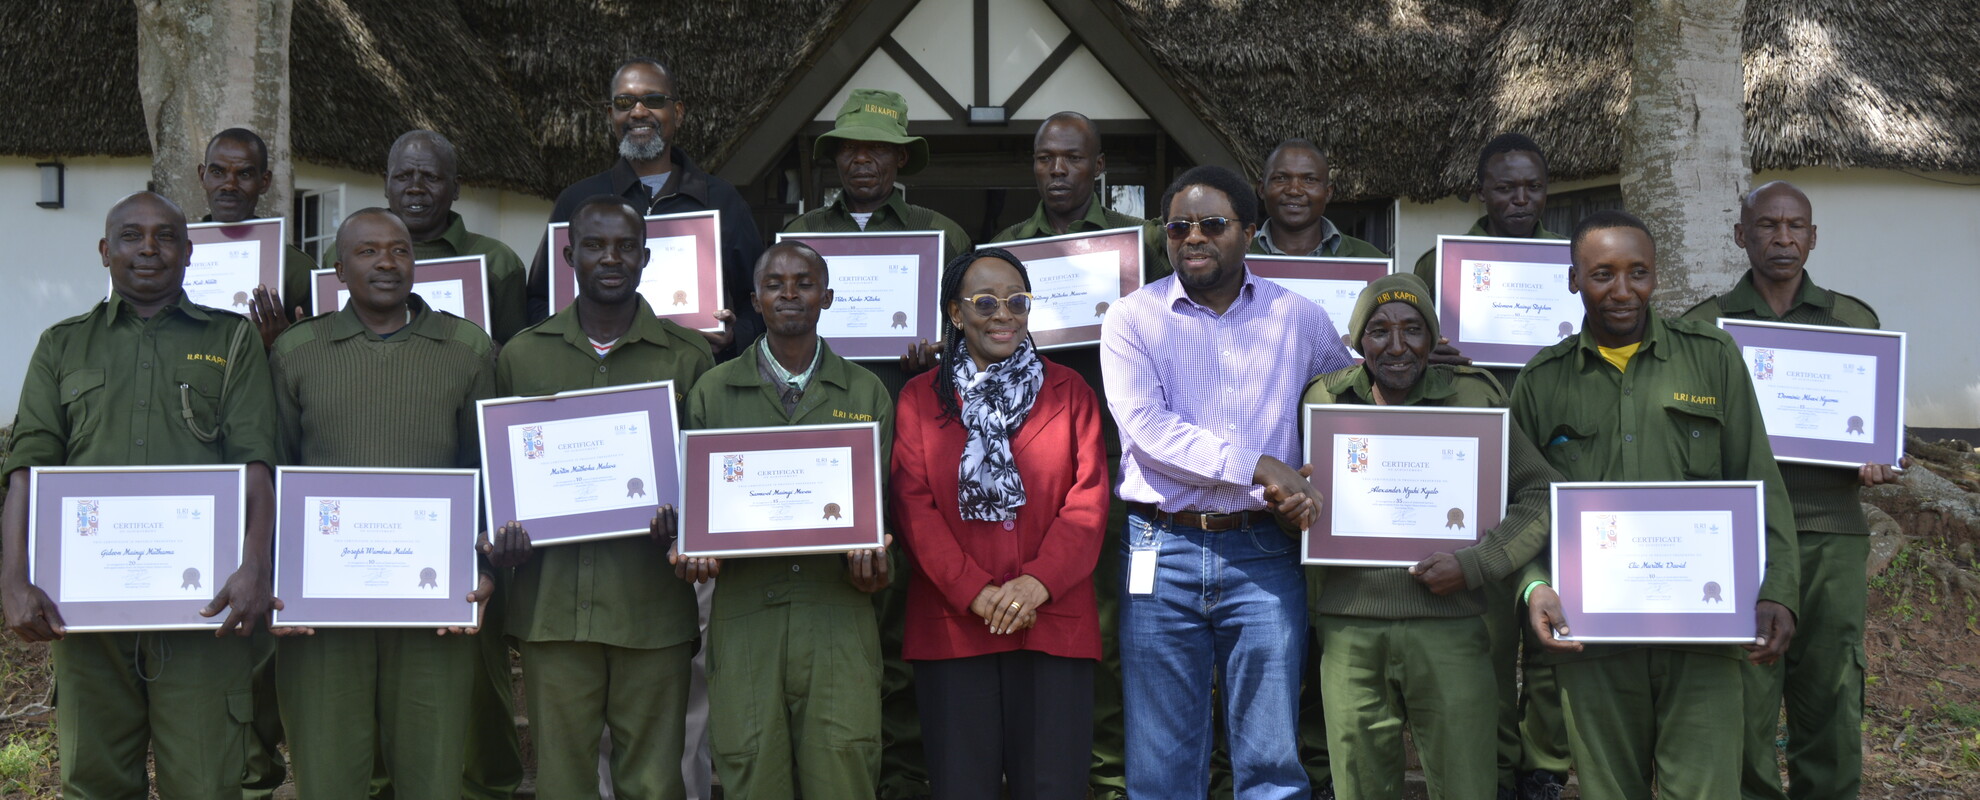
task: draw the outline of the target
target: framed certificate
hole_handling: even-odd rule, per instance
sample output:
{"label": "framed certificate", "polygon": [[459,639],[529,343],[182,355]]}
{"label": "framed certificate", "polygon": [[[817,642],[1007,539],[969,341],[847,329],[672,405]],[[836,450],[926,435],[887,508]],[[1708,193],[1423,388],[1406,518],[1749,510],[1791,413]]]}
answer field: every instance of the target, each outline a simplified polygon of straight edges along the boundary
{"label": "framed certificate", "polygon": [[1306,454],[1313,467],[1312,483],[1328,499],[1317,523],[1303,535],[1302,563],[1350,566],[1408,567],[1435,553],[1466,548],[1499,524],[1505,513],[1509,411],[1499,409],[1308,404],[1303,409]]}
{"label": "framed certificate", "polygon": [[684,433],[685,496],[677,546],[681,555],[730,557],[841,552],[884,545],[878,425],[872,422],[859,424],[699,430]]}
{"label": "framed certificate", "polygon": [[535,546],[647,534],[657,506],[679,503],[678,417],[672,380],[529,397],[478,400],[485,501],[491,530],[512,520],[522,524]]}
{"label": "framed certificate", "polygon": [[1588,642],[1746,643],[1755,639],[1755,607],[1765,567],[1763,494],[1761,481],[1732,482],[1604,483],[1556,483],[1551,485],[1553,582],[1574,635],[1563,638]]}
{"label": "framed certificate", "polygon": [[1904,389],[1906,377],[1906,335],[1902,332],[1750,321],[1721,318],[1717,322],[1737,342],[1757,397],[1775,457],[1781,461],[1855,468],[1868,463],[1898,465],[1904,450]]}
{"label": "framed certificate", "polygon": [[[659,317],[699,331],[720,331],[721,324],[713,314],[727,305],[721,266],[720,214],[715,210],[644,217],[650,260],[642,273],[638,290]],[[575,301],[578,291],[574,264],[562,255],[570,242],[568,221],[548,224],[549,257],[552,264],[549,289],[552,312],[561,311]]]}
{"label": "framed certificate", "polygon": [[1359,295],[1368,284],[1393,272],[1393,261],[1388,259],[1309,257],[1264,255],[1246,255],[1245,267],[1253,274],[1270,280],[1320,305],[1327,313],[1337,331],[1345,333]]}
{"label": "framed certificate", "polygon": [[1106,312],[1111,305],[1142,286],[1143,228],[1138,226],[982,245],[1007,249],[1023,261],[1037,299],[1028,320],[1031,337],[1040,351],[1098,344]]}
{"label": "framed certificate", "polygon": [[1568,270],[1571,263],[1569,241],[1465,236],[1438,236],[1435,292],[1442,335],[1479,366],[1522,368],[1541,349],[1577,333],[1585,313],[1579,297],[1568,291]]}
{"label": "framed certificate", "polygon": [[245,466],[237,465],[152,467],[31,467],[28,531],[29,580],[51,597],[71,632],[198,629],[218,628],[226,615],[205,618],[198,615],[241,563],[245,537]]}
{"label": "framed certificate", "polygon": [[826,257],[834,299],[831,307],[820,312],[817,334],[831,342],[834,352],[852,360],[895,360],[920,341],[937,342],[941,333],[941,314],[937,300],[943,266],[944,234],[940,231],[857,233],[778,233],[776,241],[799,241]]}
{"label": "framed certificate", "polygon": [[[415,261],[413,292],[425,300],[429,307],[469,320],[486,330],[488,322],[489,308],[485,256],[473,255]],[[349,292],[335,274],[334,268],[312,270],[315,314],[331,313],[341,309],[349,299]]]}
{"label": "framed certificate", "polygon": [[477,586],[479,572],[474,551],[480,512],[478,470],[435,470],[281,467],[276,474],[277,500],[274,590],[286,606],[274,612],[274,626],[333,627],[439,627],[476,625],[476,607],[464,600]]}
{"label": "framed certificate", "polygon": [[[187,235],[193,250],[181,284],[192,302],[209,307],[246,314],[255,289],[262,284],[278,290],[282,287],[282,270],[285,257],[285,221],[281,218],[266,218],[230,223],[192,223],[187,226]],[[290,309],[298,305],[311,307],[306,299],[282,298],[282,303]],[[114,295],[114,282],[108,291]]]}

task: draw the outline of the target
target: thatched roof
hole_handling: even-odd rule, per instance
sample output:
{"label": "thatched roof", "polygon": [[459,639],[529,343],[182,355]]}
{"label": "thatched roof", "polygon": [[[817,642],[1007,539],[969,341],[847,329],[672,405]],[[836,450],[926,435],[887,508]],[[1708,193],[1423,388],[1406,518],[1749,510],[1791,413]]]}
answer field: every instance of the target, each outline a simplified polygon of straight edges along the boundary
{"label": "thatched roof", "polygon": [[[1114,4],[1129,35],[1144,43],[1160,69],[1233,152],[1259,156],[1281,137],[1302,135],[1330,146],[1339,197],[1443,197],[1467,189],[1478,145],[1498,131],[1524,130],[1547,148],[1557,180],[1617,173],[1629,84],[1630,0],[1216,0],[1102,0]],[[677,140],[709,168],[716,168],[847,22],[860,0],[741,0],[719,3],[666,0],[296,0],[291,44],[294,152],[306,160],[380,173],[389,141],[411,127],[434,127],[456,140],[468,182],[547,195],[602,166],[611,153],[601,102],[610,68],[629,54],[651,54],[673,65],[689,110]],[[1980,60],[1969,55],[1980,42],[1980,4],[1964,0],[1750,0],[1744,33],[1749,135],[1755,167],[1858,166],[1980,173]],[[135,15],[129,0],[14,0],[0,4],[0,104],[14,119],[0,130],[0,154],[140,156],[148,151],[136,80]]]}

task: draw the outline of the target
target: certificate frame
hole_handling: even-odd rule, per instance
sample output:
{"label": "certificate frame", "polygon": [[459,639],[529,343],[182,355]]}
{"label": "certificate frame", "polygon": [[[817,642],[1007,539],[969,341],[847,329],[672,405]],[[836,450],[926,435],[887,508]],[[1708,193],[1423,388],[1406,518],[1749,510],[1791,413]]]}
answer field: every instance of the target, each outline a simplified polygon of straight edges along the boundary
{"label": "certificate frame", "polygon": [[[469,469],[404,469],[325,467],[279,467],[276,476],[276,512],[273,584],[274,594],[283,599],[284,607],[273,612],[273,626],[322,628],[477,627],[477,606],[464,600],[478,586],[479,572],[475,546],[481,515],[479,470]],[[431,599],[321,598],[305,596],[306,538],[311,534],[305,497],[326,494],[366,498],[440,498],[448,500],[450,537],[445,585],[434,586]]]}
{"label": "certificate frame", "polygon": [[[468,255],[414,261],[413,293],[421,296],[429,306],[438,309],[433,298],[420,289],[424,284],[458,280],[463,283],[462,311],[460,316],[487,330],[490,315],[485,255]],[[320,315],[340,310],[343,304],[336,300],[345,285],[337,276],[334,268],[320,268],[312,271],[314,314]]]}
{"label": "certificate frame", "polygon": [[1735,341],[1757,396],[1766,388],[1755,364],[1745,359],[1745,347],[1790,349],[1862,356],[1874,359],[1878,366],[1874,392],[1874,423],[1865,431],[1859,423],[1845,430],[1867,434],[1864,442],[1847,442],[1769,432],[1770,445],[1778,461],[1850,468],[1872,463],[1887,464],[1898,470],[1904,454],[1904,421],[1908,342],[1905,332],[1719,318],[1718,323]]}
{"label": "certificate frame", "polygon": [[[1248,254],[1245,258],[1246,269],[1256,276],[1270,280],[1295,293],[1312,300],[1326,311],[1334,327],[1344,333],[1359,295],[1359,290],[1349,296],[1316,296],[1311,290],[1318,287],[1302,286],[1298,281],[1326,280],[1359,282],[1363,289],[1369,284],[1394,272],[1394,259],[1295,256]],[[1357,342],[1349,345],[1358,352]]]}
{"label": "certificate frame", "polygon": [[[1562,290],[1566,288],[1565,276],[1571,264],[1570,242],[1566,240],[1440,235],[1437,241],[1435,261],[1436,269],[1434,290],[1441,332],[1452,346],[1471,358],[1474,365],[1488,367],[1521,368],[1547,345],[1526,345],[1469,341],[1462,336],[1460,292],[1448,290],[1468,285],[1461,273],[1462,261],[1469,259],[1558,264],[1563,277]],[[1561,300],[1572,312],[1573,328],[1561,337],[1576,335],[1585,321],[1585,312],[1577,295],[1564,294]]]}
{"label": "certificate frame", "polygon": [[[1124,298],[1142,286],[1144,242],[1144,227],[1134,226],[979,245],[978,250],[993,247],[1007,250],[1028,264],[1037,259],[1059,258],[1095,252],[1119,251],[1119,297]],[[1111,303],[1097,303],[1091,323],[1059,328],[1041,328],[1032,321],[1030,334],[1035,347],[1041,351],[1097,345],[1100,341],[1105,315]],[[1049,277],[1032,273],[1033,292],[1042,296],[1050,293]]]}
{"label": "certificate frame", "polygon": [[[682,496],[693,500],[682,505],[677,548],[682,555],[700,557],[738,557],[828,553],[884,547],[885,526],[878,422],[844,424],[695,430],[683,433],[684,460]],[[713,455],[740,450],[808,449],[833,446],[850,447],[853,500],[866,503],[854,506],[853,526],[789,530],[710,533],[713,510],[707,501],[713,484],[709,467]],[[823,508],[825,514],[836,513],[836,502]]]}
{"label": "certificate frame", "polygon": [[[1765,519],[1763,483],[1759,481],[1691,481],[1683,482],[1563,482],[1550,485],[1552,583],[1574,635],[1560,638],[1572,641],[1604,643],[1750,643],[1755,639],[1756,619],[1754,609],[1765,574]],[[1584,556],[1588,539],[1580,534],[1581,514],[1593,512],[1724,511],[1732,514],[1733,563],[1726,568],[1732,575],[1750,575],[1750,582],[1735,582],[1731,596],[1719,598],[1729,613],[1593,613],[1586,611]]]}
{"label": "certificate frame", "polygon": [[[939,342],[942,329],[938,294],[945,265],[946,235],[940,230],[818,233],[808,232],[781,232],[775,235],[775,242],[796,241],[811,247],[829,260],[835,257],[911,254],[918,256],[919,266],[915,295],[917,324],[899,335],[854,336],[841,333],[829,336],[835,354],[856,361],[894,361],[919,342]],[[835,298],[835,307],[821,311],[821,324],[844,298]],[[904,312],[899,312],[895,321],[905,329]],[[836,284],[835,275],[834,295],[845,295],[845,290]]]}
{"label": "certificate frame", "polygon": [[[28,532],[29,582],[43,590],[56,605],[69,632],[92,632],[218,629],[226,615],[205,618],[198,615],[242,562],[246,521],[246,465],[185,465],[128,467],[31,467]],[[61,533],[62,500],[81,495],[100,498],[130,497],[211,496],[213,500],[214,568],[227,574],[208,575],[202,587],[197,573],[183,576],[193,586],[183,588],[190,593],[184,600],[65,601],[60,568],[65,557]]]}
{"label": "certificate frame", "polygon": [[[648,534],[656,507],[666,504],[680,505],[680,458],[678,405],[672,380],[573,391],[541,396],[496,398],[477,401],[484,502],[490,530],[514,519],[529,532],[532,545],[537,547]],[[639,487],[645,503],[609,510],[528,518],[518,516],[514,485],[513,454],[504,437],[491,441],[491,431],[499,435],[515,424],[542,423],[631,411],[649,412],[648,441],[652,449],[654,482]]]}
{"label": "certificate frame", "polygon": [[[664,290],[646,279],[650,273],[643,272],[639,290],[657,316],[695,330],[714,332],[722,330],[722,323],[714,317],[716,311],[728,308],[721,259],[722,249],[720,211],[711,210],[644,216],[647,240],[666,237],[691,236],[695,243],[695,311],[670,314],[669,309],[687,303],[680,290],[671,298],[654,296]],[[570,244],[569,221],[549,223],[547,227],[548,257],[552,265],[549,290],[552,313],[560,312],[576,300],[578,290],[574,264],[563,256],[564,248]],[[645,268],[649,271],[666,266],[651,260]]]}
{"label": "certificate frame", "polygon": [[[230,223],[212,222],[191,223],[187,225],[187,241],[194,248],[227,242],[256,241],[260,243],[259,256],[258,284],[246,286],[216,286],[210,289],[182,285],[190,300],[198,304],[246,315],[254,290],[261,284],[280,290],[286,258],[286,221],[282,217],[253,219]],[[281,297],[283,305],[292,308],[298,305],[310,306],[310,303]],[[115,294],[114,281],[106,280],[107,297]],[[181,280],[199,280],[188,275]]]}
{"label": "certificate frame", "polygon": [[[1375,567],[1410,567],[1436,552],[1451,552],[1476,543],[1483,534],[1501,524],[1506,511],[1510,420],[1509,409],[1408,406],[1376,406],[1333,404],[1305,404],[1301,410],[1304,452],[1313,468],[1311,483],[1316,487],[1333,487],[1336,471],[1344,465],[1329,443],[1334,435],[1471,437],[1478,440],[1478,455],[1472,467],[1479,483],[1475,519],[1469,521],[1472,539],[1357,536],[1335,536],[1333,512],[1344,500],[1330,496],[1315,525],[1302,532],[1301,563],[1312,565]],[[1464,524],[1461,517],[1445,526]],[[1315,443],[1329,444],[1322,453]]]}

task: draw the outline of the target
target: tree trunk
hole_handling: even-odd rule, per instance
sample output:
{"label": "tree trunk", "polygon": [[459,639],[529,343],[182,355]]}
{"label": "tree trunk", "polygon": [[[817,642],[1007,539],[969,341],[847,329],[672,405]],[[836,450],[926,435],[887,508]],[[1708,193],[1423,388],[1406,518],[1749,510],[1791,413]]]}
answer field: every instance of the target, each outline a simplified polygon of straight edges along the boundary
{"label": "tree trunk", "polygon": [[1750,173],[1743,112],[1742,26],[1745,0],[1633,0],[1633,45],[1630,106],[1624,125],[1621,187],[1626,206],[1641,217],[1656,238],[1659,279],[1657,301],[1664,314],[1679,313],[1697,301],[1731,287],[1746,265],[1730,234],[1737,217],[1740,193],[1747,188]]}
{"label": "tree trunk", "polygon": [[193,220],[206,213],[207,205],[196,174],[210,136],[228,127],[245,127],[258,133],[267,144],[275,183],[261,201],[259,212],[271,216],[288,216],[293,182],[290,154],[289,38],[292,0],[133,0],[138,11],[139,85],[153,157],[152,187],[179,204]]}

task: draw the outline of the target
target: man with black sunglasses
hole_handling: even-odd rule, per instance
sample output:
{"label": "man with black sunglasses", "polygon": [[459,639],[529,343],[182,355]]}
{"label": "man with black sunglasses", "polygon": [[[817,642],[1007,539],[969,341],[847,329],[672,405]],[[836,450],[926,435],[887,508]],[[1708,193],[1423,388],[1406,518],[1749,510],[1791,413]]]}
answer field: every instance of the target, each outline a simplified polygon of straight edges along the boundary
{"label": "man with black sunglasses", "polygon": [[[716,316],[729,322],[728,329],[717,333],[704,333],[719,360],[735,355],[735,343],[751,343],[762,331],[762,320],[748,302],[753,264],[765,249],[748,204],[731,184],[701,169],[673,141],[686,112],[675,75],[662,63],[649,57],[634,57],[614,71],[605,108],[620,158],[608,169],[571,185],[559,194],[548,221],[568,222],[574,209],[586,199],[603,193],[622,197],[646,216],[713,210],[720,211],[721,266],[727,307]],[[528,275],[529,320],[532,324],[549,317],[549,277],[551,265],[547,237],[537,250]]]}

